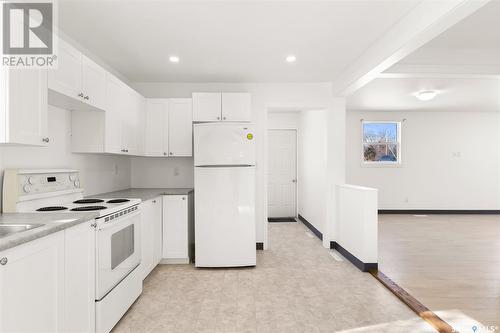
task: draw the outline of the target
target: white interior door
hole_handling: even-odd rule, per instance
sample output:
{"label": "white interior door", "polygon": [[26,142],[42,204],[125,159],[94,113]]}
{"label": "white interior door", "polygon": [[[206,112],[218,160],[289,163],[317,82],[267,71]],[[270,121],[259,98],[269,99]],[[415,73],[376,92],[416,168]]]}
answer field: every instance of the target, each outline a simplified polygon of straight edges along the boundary
{"label": "white interior door", "polygon": [[296,194],[297,176],[296,163],[297,155],[296,138],[297,134],[295,129],[288,129],[280,130],[268,130],[268,217],[296,217]]}

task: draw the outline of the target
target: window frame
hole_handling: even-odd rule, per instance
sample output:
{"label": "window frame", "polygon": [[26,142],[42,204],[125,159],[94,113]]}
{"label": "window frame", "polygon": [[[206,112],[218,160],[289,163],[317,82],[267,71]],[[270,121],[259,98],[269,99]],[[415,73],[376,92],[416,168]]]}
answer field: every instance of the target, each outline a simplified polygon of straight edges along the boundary
{"label": "window frame", "polygon": [[[361,154],[360,152],[361,159],[361,165],[365,167],[402,167],[402,138],[401,134],[402,122],[398,121],[388,120],[389,121],[378,120],[374,121],[370,120],[361,120]],[[364,124],[396,124],[397,128],[397,139],[396,143],[397,149],[397,161],[392,162],[390,161],[365,161],[364,154],[364,146],[370,143],[365,143],[364,138]]]}

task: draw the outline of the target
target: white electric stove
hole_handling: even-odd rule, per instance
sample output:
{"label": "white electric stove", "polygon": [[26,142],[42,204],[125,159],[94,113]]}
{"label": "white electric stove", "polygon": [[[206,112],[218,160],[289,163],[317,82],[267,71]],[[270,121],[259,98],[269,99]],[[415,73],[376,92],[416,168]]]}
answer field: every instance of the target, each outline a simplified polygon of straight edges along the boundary
{"label": "white electric stove", "polygon": [[3,212],[61,213],[94,212],[98,214],[95,225],[96,231],[96,284],[95,288],[96,312],[96,333],[109,332],[142,292],[142,281],[138,268],[141,262],[141,239],[140,235],[141,225],[140,199],[128,198],[84,198],[78,170],[64,169],[49,169],[33,170],[9,169],[4,172],[3,193]]}

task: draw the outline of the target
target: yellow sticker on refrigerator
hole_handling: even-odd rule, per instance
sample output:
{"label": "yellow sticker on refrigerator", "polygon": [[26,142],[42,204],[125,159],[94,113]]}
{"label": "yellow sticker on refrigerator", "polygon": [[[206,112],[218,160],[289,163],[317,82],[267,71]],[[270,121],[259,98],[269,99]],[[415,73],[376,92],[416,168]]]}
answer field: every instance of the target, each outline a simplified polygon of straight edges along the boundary
{"label": "yellow sticker on refrigerator", "polygon": [[250,140],[254,139],[253,138],[253,134],[252,133],[248,133],[247,135],[247,139]]}

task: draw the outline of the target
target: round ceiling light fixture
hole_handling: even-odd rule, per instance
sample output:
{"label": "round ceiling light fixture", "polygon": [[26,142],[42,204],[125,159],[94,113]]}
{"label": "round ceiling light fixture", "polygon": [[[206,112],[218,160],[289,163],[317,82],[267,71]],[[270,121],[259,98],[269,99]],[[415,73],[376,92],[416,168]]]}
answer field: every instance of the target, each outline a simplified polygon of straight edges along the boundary
{"label": "round ceiling light fixture", "polygon": [[429,101],[433,99],[437,96],[439,92],[435,90],[424,90],[417,92],[415,95],[415,97],[421,101]]}
{"label": "round ceiling light fixture", "polygon": [[296,60],[296,56],[294,55],[289,55],[285,58],[286,62],[291,63],[295,62]]}
{"label": "round ceiling light fixture", "polygon": [[180,60],[178,56],[173,55],[169,57],[169,61],[173,63],[178,63]]}

